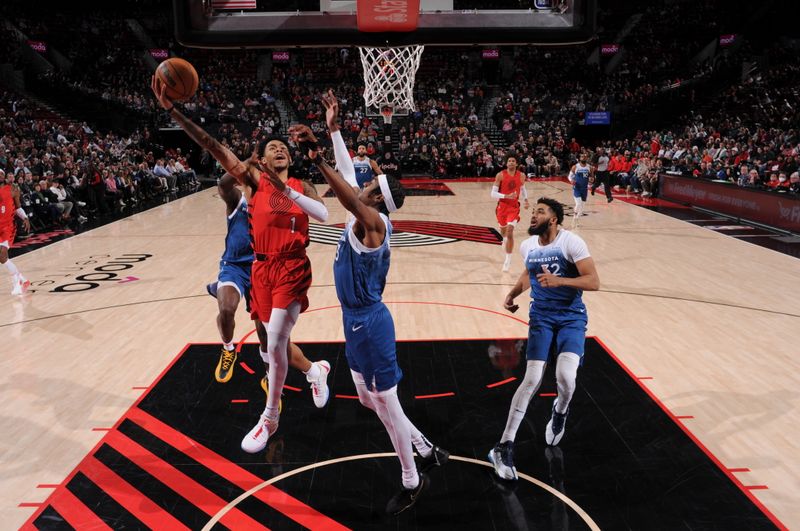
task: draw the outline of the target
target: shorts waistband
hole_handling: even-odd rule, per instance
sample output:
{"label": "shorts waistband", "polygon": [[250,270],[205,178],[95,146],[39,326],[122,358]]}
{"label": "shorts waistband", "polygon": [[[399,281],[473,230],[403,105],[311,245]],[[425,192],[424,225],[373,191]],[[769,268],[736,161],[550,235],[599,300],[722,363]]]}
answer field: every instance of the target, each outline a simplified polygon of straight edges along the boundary
{"label": "shorts waistband", "polygon": [[385,306],[383,301],[379,301],[370,305],[361,307],[353,308],[342,306],[342,310],[343,314],[350,316],[357,316],[364,315]]}
{"label": "shorts waistband", "polygon": [[262,262],[278,258],[282,259],[291,258],[302,258],[306,256],[306,252],[304,248],[300,250],[290,251],[284,252],[262,253],[254,253],[254,257],[255,261],[260,261]]}

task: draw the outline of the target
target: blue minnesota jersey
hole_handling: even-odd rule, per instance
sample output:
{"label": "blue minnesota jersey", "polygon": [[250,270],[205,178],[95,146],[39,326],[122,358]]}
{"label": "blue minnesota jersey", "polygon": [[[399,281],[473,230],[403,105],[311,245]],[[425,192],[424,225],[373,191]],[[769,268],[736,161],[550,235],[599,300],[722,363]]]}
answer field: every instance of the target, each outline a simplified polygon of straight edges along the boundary
{"label": "blue minnesota jersey", "polygon": [[589,181],[590,167],[588,164],[583,166],[579,163],[575,165],[574,177],[576,185],[583,187],[587,186]]}
{"label": "blue minnesota jersey", "polygon": [[520,250],[530,277],[532,303],[531,308],[531,315],[538,311],[557,310],[569,310],[585,312],[585,307],[582,300],[582,290],[564,286],[553,288],[543,288],[536,279],[536,275],[543,273],[545,269],[550,273],[561,277],[574,278],[580,276],[575,263],[590,256],[585,242],[578,235],[561,228],[554,241],[545,246],[539,245],[539,236],[534,236],[522,242]]}
{"label": "blue minnesota jersey", "polygon": [[385,215],[380,214],[386,226],[386,233],[383,243],[376,249],[369,249],[360,242],[353,232],[354,219],[349,221],[339,241],[334,262],[334,278],[337,296],[344,310],[356,310],[370,306],[381,301],[389,268],[391,253],[389,243],[392,232],[392,224]]}
{"label": "blue minnesota jersey", "polygon": [[362,160],[357,157],[352,158],[357,183],[359,188],[363,188],[364,184],[372,180],[375,176],[369,157]]}
{"label": "blue minnesota jersey", "polygon": [[222,258],[223,261],[233,263],[252,262],[254,258],[250,240],[247,201],[243,195],[235,210],[227,218],[227,234],[225,240],[225,248]]}

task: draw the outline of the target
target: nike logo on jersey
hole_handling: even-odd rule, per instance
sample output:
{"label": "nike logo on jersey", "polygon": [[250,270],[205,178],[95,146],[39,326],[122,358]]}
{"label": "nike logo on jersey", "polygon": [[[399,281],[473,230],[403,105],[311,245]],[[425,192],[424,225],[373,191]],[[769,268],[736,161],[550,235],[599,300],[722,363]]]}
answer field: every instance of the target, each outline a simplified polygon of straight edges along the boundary
{"label": "nike logo on jersey", "polygon": [[356,327],[357,326],[354,326],[352,327],[352,331],[355,332],[362,328],[364,326],[363,324]]}

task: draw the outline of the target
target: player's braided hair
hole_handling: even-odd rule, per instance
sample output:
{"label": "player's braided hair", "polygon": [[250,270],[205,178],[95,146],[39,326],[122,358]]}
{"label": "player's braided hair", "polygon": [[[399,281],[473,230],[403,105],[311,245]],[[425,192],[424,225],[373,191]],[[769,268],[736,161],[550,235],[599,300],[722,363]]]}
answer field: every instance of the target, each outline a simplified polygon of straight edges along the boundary
{"label": "player's braided hair", "polygon": [[557,224],[560,225],[562,224],[564,217],[564,213],[563,206],[556,200],[551,198],[545,197],[540,197],[536,202],[547,205],[555,214],[557,218]]}

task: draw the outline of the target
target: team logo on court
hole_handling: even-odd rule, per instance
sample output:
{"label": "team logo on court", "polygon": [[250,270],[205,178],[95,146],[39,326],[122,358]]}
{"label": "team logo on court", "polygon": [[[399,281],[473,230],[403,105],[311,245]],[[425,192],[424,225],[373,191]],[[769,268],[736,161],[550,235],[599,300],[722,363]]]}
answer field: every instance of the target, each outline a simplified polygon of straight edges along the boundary
{"label": "team logo on court", "polygon": [[[72,265],[64,267],[55,273],[47,276],[69,280],[64,281],[49,279],[31,281],[31,287],[41,288],[54,293],[61,293],[80,292],[94,289],[109,282],[124,283],[137,279],[128,275],[128,271],[134,268],[137,263],[142,262],[153,256],[152,254],[130,254],[126,253],[115,257],[108,254],[90,256],[86,259],[77,261]],[[29,292],[34,292],[38,289],[29,289]]]}
{"label": "team logo on court", "polygon": [[[413,247],[445,244],[460,241],[470,241],[494,245],[498,245],[502,242],[502,238],[494,228],[429,221],[398,220],[392,222],[393,232],[390,242],[391,247]],[[337,245],[344,229],[344,224],[331,225],[310,224],[309,229],[310,238],[312,242],[329,245]]]}

